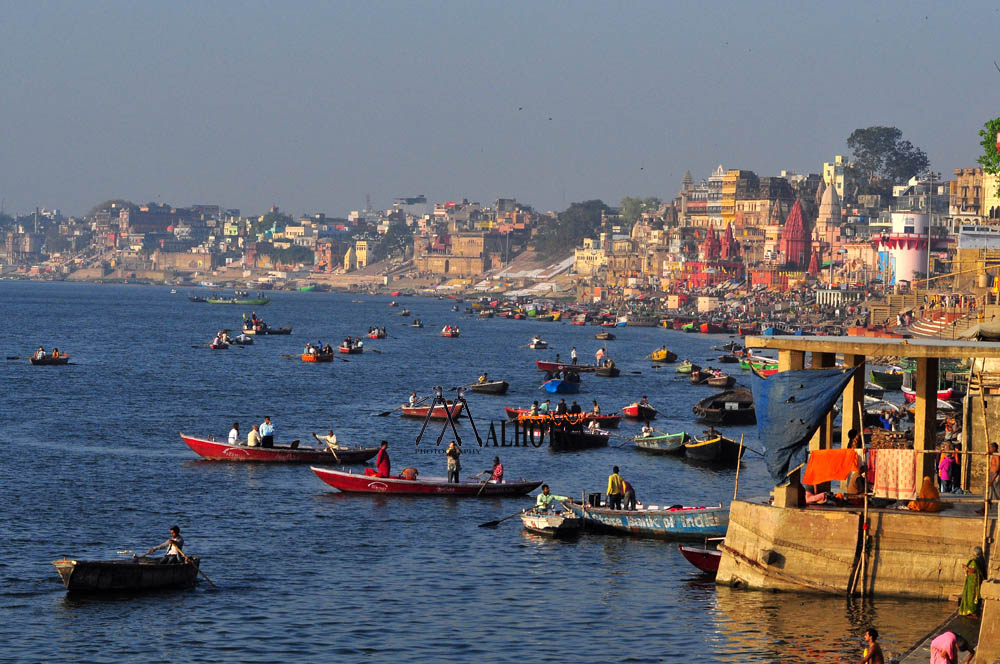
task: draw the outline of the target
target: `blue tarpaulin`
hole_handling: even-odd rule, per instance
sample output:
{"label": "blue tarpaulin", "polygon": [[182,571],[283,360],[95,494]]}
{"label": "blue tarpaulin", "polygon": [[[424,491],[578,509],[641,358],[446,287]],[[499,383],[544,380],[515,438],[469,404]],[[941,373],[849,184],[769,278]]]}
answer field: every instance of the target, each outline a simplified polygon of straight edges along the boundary
{"label": "blue tarpaulin", "polygon": [[809,441],[818,428],[822,419],[832,408],[857,369],[821,369],[778,372],[767,378],[754,374],[751,385],[755,406],[758,436],[763,445],[767,468],[776,486],[787,484],[789,473],[807,462]]}

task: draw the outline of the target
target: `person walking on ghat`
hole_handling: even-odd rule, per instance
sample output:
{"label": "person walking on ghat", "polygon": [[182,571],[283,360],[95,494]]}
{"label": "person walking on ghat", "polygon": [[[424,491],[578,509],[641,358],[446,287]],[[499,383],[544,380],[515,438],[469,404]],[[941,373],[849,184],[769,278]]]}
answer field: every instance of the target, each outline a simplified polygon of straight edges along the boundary
{"label": "person walking on ghat", "polygon": [[877,641],[879,634],[875,628],[868,628],[864,634],[864,638],[866,645],[863,655],[864,658],[860,664],[885,664],[885,660],[880,646]]}
{"label": "person walking on ghat", "polygon": [[446,452],[447,460],[447,474],[449,483],[458,483],[461,466],[460,461],[461,450],[456,445],[455,441],[451,440]]}
{"label": "person walking on ghat", "polygon": [[169,539],[147,551],[147,556],[152,554],[159,549],[166,549],[166,553],[160,562],[167,564],[179,564],[183,562],[183,557],[181,552],[184,544],[183,538],[180,534],[179,526],[174,525],[170,527],[170,535]]}
{"label": "person walking on ghat", "polygon": [[624,481],[620,475],[618,466],[614,466],[612,473],[608,478],[607,495],[607,508],[621,510],[622,508],[622,501],[625,492]]}

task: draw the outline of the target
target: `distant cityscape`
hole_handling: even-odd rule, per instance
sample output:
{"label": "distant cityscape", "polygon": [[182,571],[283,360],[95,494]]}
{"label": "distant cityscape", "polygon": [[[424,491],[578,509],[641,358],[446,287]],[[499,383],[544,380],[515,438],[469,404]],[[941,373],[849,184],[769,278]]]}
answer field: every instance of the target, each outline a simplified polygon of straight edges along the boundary
{"label": "distant cityscape", "polygon": [[131,279],[165,283],[210,282],[235,275],[246,285],[267,287],[312,282],[338,287],[384,285],[415,278],[427,285],[468,285],[492,277],[508,283],[517,276],[503,269],[527,252],[550,266],[538,295],[572,295],[583,301],[703,292],[736,282],[783,292],[806,283],[828,287],[863,289],[878,283],[884,290],[934,286],[934,280],[952,273],[947,289],[982,287],[982,274],[1000,247],[1000,200],[997,177],[977,167],[955,169],[951,180],[926,171],[899,183],[869,174],[842,155],[835,155],[818,173],[759,176],[751,170],[718,167],[700,179],[686,172],[671,200],[627,198],[614,207],[597,200],[572,205],[564,212],[540,212],[513,198],[499,198],[487,205],[466,200],[429,202],[425,195],[395,198],[390,208],[352,211],[343,218],[315,212],[293,216],[275,206],[261,215],[211,205],[135,204],[125,200],[105,201],[80,218],[45,208],[16,216],[0,215],[0,265],[4,277],[95,280]]}

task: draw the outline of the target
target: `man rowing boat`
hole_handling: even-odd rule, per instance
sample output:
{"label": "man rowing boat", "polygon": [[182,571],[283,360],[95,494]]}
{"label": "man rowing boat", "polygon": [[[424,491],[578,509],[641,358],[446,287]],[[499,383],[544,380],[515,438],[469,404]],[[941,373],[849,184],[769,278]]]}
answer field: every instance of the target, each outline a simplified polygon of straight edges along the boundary
{"label": "man rowing boat", "polygon": [[547,511],[551,508],[551,504],[554,502],[568,501],[570,498],[553,494],[550,493],[549,485],[543,483],[542,488],[542,492],[537,496],[535,509],[541,511]]}
{"label": "man rowing boat", "polygon": [[161,563],[172,564],[179,564],[183,562],[183,557],[182,550],[184,543],[183,537],[180,534],[179,526],[173,525],[170,529],[170,538],[164,542],[148,550],[147,556],[152,554],[157,550],[162,549],[166,549],[166,553],[160,561]]}

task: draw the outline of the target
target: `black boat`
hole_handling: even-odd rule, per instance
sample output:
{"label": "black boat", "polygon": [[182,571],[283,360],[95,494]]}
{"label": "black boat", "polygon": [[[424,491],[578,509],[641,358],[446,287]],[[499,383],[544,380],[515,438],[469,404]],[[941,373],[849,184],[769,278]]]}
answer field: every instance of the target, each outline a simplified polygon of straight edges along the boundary
{"label": "black boat", "polygon": [[467,389],[471,392],[477,393],[499,395],[505,394],[507,392],[509,385],[506,381],[490,381],[483,383],[476,383],[469,385]]}
{"label": "black boat", "polygon": [[595,376],[606,377],[617,377],[620,375],[620,371],[619,367],[609,366],[598,367],[594,372]]}
{"label": "black boat", "polygon": [[549,432],[551,449],[561,451],[606,447],[610,436],[608,432],[594,433],[588,433],[584,431],[574,431],[570,429],[554,427]]}
{"label": "black boat", "polygon": [[702,399],[693,409],[694,414],[702,421],[712,424],[739,424],[754,423],[756,420],[752,393],[744,388],[722,392]]}
{"label": "black boat", "polygon": [[746,448],[741,449],[738,443],[715,432],[709,432],[712,434],[705,438],[687,442],[684,446],[685,457],[700,462],[735,465],[744,452]]}
{"label": "black boat", "polygon": [[600,340],[613,340],[616,338],[614,334],[607,331],[603,331],[595,334],[595,339]]}
{"label": "black boat", "polygon": [[189,556],[186,563],[163,564],[160,558],[139,558],[105,561],[82,561],[65,559],[52,562],[58,571],[67,590],[73,592],[130,592],[187,587],[193,586],[197,579],[200,560],[199,556]]}

